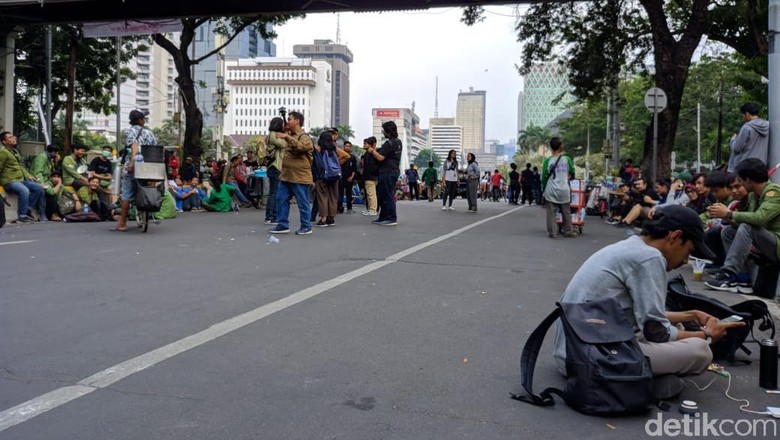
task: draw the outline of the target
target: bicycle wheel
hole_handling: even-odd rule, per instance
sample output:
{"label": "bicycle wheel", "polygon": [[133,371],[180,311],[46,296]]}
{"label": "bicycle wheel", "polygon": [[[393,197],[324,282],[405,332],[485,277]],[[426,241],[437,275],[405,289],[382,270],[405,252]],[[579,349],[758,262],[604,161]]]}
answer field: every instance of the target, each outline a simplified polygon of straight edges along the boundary
{"label": "bicycle wheel", "polygon": [[146,212],[143,212],[144,221],[143,222],[143,232],[146,233],[148,229],[149,223],[149,218],[150,214],[147,210]]}

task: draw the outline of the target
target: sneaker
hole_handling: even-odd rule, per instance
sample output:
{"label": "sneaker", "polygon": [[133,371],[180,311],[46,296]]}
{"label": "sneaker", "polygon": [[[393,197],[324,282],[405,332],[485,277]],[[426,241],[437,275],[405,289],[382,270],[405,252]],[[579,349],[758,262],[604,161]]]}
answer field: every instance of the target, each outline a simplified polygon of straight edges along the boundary
{"label": "sneaker", "polygon": [[312,234],[312,228],[306,228],[302,227],[295,231],[295,235],[308,235]]}
{"label": "sneaker", "polygon": [[276,225],[278,224],[275,220],[267,219],[264,222],[264,224],[269,225]]}
{"label": "sneaker", "polygon": [[469,209],[468,212],[471,213],[477,213],[477,210],[475,209]]}
{"label": "sneaker", "polygon": [[378,218],[370,222],[373,224],[378,224],[384,221],[385,220],[381,220]]}
{"label": "sneaker", "polygon": [[632,227],[630,225],[623,221],[621,221],[613,224],[614,227],[623,229]]}
{"label": "sneaker", "polygon": [[448,208],[449,211],[454,211],[455,209],[454,207],[450,206]]}
{"label": "sneaker", "polygon": [[737,284],[735,280],[735,276],[727,271],[721,271],[715,276],[713,280],[709,280],[704,282],[705,286],[713,290],[726,291],[734,293],[738,292]]}
{"label": "sneaker", "polygon": [[376,224],[383,226],[394,226],[398,224],[397,221],[387,220],[385,220]]}
{"label": "sneaker", "polygon": [[620,222],[620,221],[610,217],[611,218],[609,218],[605,220],[607,224],[612,225],[614,225]]}
{"label": "sneaker", "polygon": [[684,383],[682,379],[674,375],[665,375],[661,376],[653,377],[652,387],[653,397],[657,400],[669,400],[679,395],[684,389]]}
{"label": "sneaker", "polygon": [[286,234],[290,232],[290,229],[277,225],[277,226],[269,230],[270,233],[275,234]]}
{"label": "sneaker", "polygon": [[737,275],[735,280],[738,292],[742,294],[754,294],[753,289],[750,277],[750,274],[746,273],[741,273]]}
{"label": "sneaker", "polygon": [[442,211],[447,211],[447,207],[446,206],[442,206],[442,210],[441,208]]}
{"label": "sneaker", "polygon": [[333,218],[329,218],[328,220],[327,218],[326,225],[327,227],[331,227],[335,226],[335,220]]}
{"label": "sneaker", "polygon": [[355,212],[354,210],[350,209],[345,212],[348,214],[354,214]]}
{"label": "sneaker", "polygon": [[328,226],[328,224],[322,220],[319,220],[316,224],[315,222],[315,226],[320,227],[324,227]]}
{"label": "sneaker", "polygon": [[34,219],[28,216],[25,215],[23,216],[18,217],[17,222],[17,223],[26,224],[30,224],[34,223]]}

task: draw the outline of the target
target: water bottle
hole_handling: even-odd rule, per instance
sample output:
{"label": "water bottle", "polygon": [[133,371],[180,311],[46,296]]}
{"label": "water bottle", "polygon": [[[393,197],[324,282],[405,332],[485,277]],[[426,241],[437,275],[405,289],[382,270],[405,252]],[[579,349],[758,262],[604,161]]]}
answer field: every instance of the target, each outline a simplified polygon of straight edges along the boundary
{"label": "water bottle", "polygon": [[771,339],[766,339],[759,341],[760,349],[759,387],[774,390],[778,388],[778,345],[776,341]]}
{"label": "water bottle", "polygon": [[135,157],[135,163],[144,163],[144,158],[142,154],[139,150]]}
{"label": "water bottle", "polygon": [[85,204],[84,204],[82,209],[82,213],[85,214],[89,213],[90,210],[89,205]]}

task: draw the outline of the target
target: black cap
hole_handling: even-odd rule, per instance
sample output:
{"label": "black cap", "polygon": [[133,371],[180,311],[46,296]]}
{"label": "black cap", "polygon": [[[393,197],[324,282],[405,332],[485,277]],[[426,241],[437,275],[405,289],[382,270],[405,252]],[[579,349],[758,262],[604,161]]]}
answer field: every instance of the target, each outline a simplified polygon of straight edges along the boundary
{"label": "black cap", "polygon": [[705,243],[705,232],[701,220],[694,210],[690,208],[678,205],[669,205],[656,210],[654,218],[659,229],[664,229],[669,231],[680,230],[684,233],[685,237],[694,243],[695,248],[691,255],[696,258],[708,260],[713,260],[717,257]]}

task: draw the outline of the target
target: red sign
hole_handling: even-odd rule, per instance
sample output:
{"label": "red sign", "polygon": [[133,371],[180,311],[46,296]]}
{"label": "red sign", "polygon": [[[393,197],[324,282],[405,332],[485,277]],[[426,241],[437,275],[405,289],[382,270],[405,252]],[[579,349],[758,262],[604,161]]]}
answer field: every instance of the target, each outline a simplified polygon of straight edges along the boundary
{"label": "red sign", "polygon": [[399,118],[400,116],[400,111],[398,110],[376,110],[376,117],[381,118]]}

